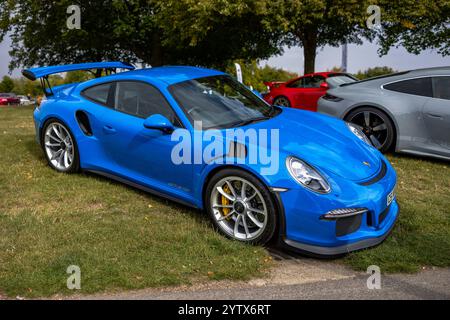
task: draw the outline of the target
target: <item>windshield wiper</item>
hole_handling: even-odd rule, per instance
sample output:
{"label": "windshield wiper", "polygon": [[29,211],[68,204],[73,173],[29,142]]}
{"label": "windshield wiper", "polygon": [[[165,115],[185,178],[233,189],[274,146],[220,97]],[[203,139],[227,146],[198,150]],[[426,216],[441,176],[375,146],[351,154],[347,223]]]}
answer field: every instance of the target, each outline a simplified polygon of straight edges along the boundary
{"label": "windshield wiper", "polygon": [[258,117],[252,118],[245,120],[240,121],[232,125],[235,126],[242,126],[257,122],[258,122],[270,119],[270,117],[266,116],[261,116],[263,117]]}

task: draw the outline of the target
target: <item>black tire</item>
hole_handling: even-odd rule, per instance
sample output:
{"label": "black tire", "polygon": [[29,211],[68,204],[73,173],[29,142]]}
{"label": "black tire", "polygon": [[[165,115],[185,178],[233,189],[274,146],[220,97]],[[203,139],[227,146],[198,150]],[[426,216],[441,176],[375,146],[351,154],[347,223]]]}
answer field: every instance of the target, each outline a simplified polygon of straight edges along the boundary
{"label": "black tire", "polygon": [[[345,118],[346,121],[353,123],[363,128],[363,132],[380,152],[384,153],[391,150],[394,146],[396,137],[394,125],[389,116],[384,112],[376,108],[367,106],[365,107],[358,108],[350,112]],[[365,114],[369,114],[369,124],[368,126],[365,120]],[[385,129],[379,131],[375,131],[376,128],[380,128],[383,123],[385,125]]]}
{"label": "black tire", "polygon": [[[43,129],[41,133],[41,146],[49,166],[53,169],[59,172],[66,173],[75,173],[80,171],[79,153],[77,143],[71,131],[67,125],[60,121],[56,119],[49,119],[44,125]],[[73,154],[71,163],[67,167],[63,168],[59,167],[55,165],[50,157],[46,147],[46,132],[50,127],[55,125],[59,126],[65,129],[67,133],[71,140],[72,144],[71,150],[73,150]],[[56,143],[56,141],[51,141]]]}
{"label": "black tire", "polygon": [[290,108],[291,106],[291,104],[288,98],[284,96],[279,96],[274,99],[273,105],[278,106],[282,106]]}
{"label": "black tire", "polygon": [[[276,229],[277,220],[276,211],[276,207],[271,194],[266,186],[261,181],[251,174],[245,171],[238,169],[231,168],[221,170],[212,177],[207,184],[204,196],[204,206],[216,229],[222,234],[231,239],[251,244],[263,245],[270,241],[272,238]],[[215,212],[213,208],[213,192],[215,189],[216,184],[220,183],[224,179],[229,178],[231,179],[236,177],[240,178],[250,183],[247,187],[252,191],[254,186],[259,192],[258,199],[263,198],[267,215],[267,220],[265,220],[265,225],[259,229],[260,233],[252,239],[239,239],[227,233],[223,227],[217,220],[217,211]],[[246,214],[245,215],[247,223],[253,224]],[[230,223],[236,225],[236,219]],[[258,228],[255,224],[254,227]],[[244,229],[243,225],[241,228]]]}

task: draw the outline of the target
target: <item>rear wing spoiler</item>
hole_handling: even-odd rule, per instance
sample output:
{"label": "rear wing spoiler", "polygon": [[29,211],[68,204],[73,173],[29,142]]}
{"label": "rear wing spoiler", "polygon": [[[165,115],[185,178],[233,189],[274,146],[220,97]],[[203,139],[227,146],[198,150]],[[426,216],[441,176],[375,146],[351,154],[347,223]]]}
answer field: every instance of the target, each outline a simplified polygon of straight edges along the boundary
{"label": "rear wing spoiler", "polygon": [[122,62],[96,62],[92,63],[86,63],[54,66],[42,67],[27,69],[22,71],[23,76],[33,81],[40,79],[42,87],[46,96],[53,94],[48,77],[50,75],[64,72],[85,70],[88,71],[92,70],[96,70],[95,76],[98,77],[101,75],[101,71],[104,70],[108,73],[109,72],[116,72],[116,69],[121,69],[134,70],[135,68],[134,66],[128,63]]}

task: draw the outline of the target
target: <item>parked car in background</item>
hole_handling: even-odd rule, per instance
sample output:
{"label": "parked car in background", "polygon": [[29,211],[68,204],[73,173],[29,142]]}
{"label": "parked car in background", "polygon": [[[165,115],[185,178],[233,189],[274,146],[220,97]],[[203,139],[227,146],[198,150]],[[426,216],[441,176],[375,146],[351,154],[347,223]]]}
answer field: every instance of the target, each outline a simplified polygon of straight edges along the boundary
{"label": "parked car in background", "polygon": [[22,95],[20,95],[16,97],[20,99],[20,105],[28,105],[33,104],[33,101],[28,98],[29,97]]}
{"label": "parked car in background", "polygon": [[0,93],[0,105],[19,105],[20,103],[20,99],[13,93]]}
{"label": "parked car in background", "polygon": [[343,119],[359,126],[375,147],[384,152],[393,149],[398,152],[402,152],[450,159],[450,67],[439,67],[426,69],[407,71],[346,84],[329,91],[319,101],[318,111],[330,115]]}
{"label": "parked car in background", "polygon": [[270,104],[313,111],[317,111],[317,100],[326,93],[328,89],[337,87],[341,84],[357,81],[357,79],[350,75],[345,73],[331,72],[318,72],[320,73],[307,74],[301,77],[290,80],[286,82],[268,82],[264,83],[269,87],[269,92],[264,95],[264,100]]}

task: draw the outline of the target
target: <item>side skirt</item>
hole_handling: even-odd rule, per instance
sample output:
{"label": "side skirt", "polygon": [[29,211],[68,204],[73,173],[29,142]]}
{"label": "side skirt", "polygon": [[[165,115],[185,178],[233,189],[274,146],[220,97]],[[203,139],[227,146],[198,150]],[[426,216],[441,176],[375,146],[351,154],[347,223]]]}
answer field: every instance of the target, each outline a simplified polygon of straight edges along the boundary
{"label": "side skirt", "polygon": [[155,190],[121,177],[117,176],[113,174],[101,171],[95,170],[87,170],[83,170],[83,171],[92,173],[103,176],[122,183],[135,188],[151,194],[159,197],[164,198],[189,207],[196,209],[201,209],[196,206],[188,202]]}

